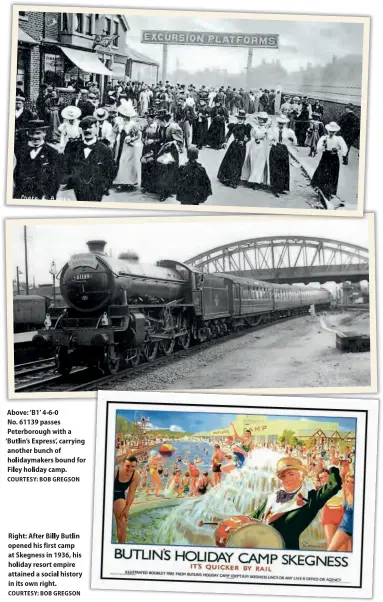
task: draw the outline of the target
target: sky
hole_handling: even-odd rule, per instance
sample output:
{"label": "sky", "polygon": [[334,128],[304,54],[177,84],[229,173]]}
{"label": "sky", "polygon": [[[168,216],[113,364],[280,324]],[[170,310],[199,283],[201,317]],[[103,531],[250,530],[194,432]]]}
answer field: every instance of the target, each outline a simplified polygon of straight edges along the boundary
{"label": "sky", "polygon": [[[368,223],[366,219],[311,217],[299,218],[287,216],[248,216],[243,218],[228,217],[223,220],[213,218],[197,221],[190,218],[180,218],[174,221],[168,221],[164,218],[143,222],[136,218],[126,222],[121,217],[113,224],[106,218],[95,218],[88,220],[47,221],[45,225],[29,223],[27,230],[29,282],[39,284],[51,282],[50,272],[52,260],[60,270],[71,255],[87,251],[86,241],[101,238],[107,242],[106,251],[116,257],[121,251],[134,250],[142,263],[154,263],[160,259],[170,259],[183,261],[219,245],[250,238],[273,235],[290,235],[323,237],[368,247]],[[15,280],[17,266],[24,272],[23,222],[17,221],[13,227],[12,248],[12,273],[8,276]]]}
{"label": "sky", "polygon": [[[138,420],[143,416],[150,419],[151,430],[164,429],[173,432],[202,432],[227,428],[231,422],[236,422],[237,414],[206,413],[190,412],[166,411],[118,410],[117,415],[121,416],[129,421]],[[290,420],[296,419],[298,421],[302,419],[314,422],[337,422],[342,431],[351,431],[355,430],[355,418],[349,418],[320,416],[278,415],[268,416],[268,420],[282,420],[287,418]]]}
{"label": "sky", "polygon": [[[165,16],[127,15],[130,30],[126,39],[128,45],[160,62],[162,54],[162,45],[141,44],[141,31],[145,29],[188,31],[214,31],[228,33],[260,33],[279,34],[279,49],[254,49],[253,66],[257,66],[264,59],[269,62],[274,59],[279,59],[284,67],[289,71],[299,70],[310,62],[313,66],[327,64],[335,54],[338,58],[351,54],[362,55],[363,29],[362,24],[339,22],[335,23],[270,20],[236,19],[217,19],[201,12],[199,17],[173,17]],[[168,52],[168,67],[171,72],[178,66],[193,72],[206,68],[225,68],[232,73],[239,73],[246,68],[247,49],[241,48],[170,46]]]}

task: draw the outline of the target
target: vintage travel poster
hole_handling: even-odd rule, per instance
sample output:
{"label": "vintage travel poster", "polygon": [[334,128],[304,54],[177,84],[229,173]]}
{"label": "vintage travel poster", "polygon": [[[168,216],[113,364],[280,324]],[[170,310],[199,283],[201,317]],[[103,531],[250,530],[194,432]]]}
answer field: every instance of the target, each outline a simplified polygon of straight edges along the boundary
{"label": "vintage travel poster", "polygon": [[291,398],[155,393],[99,392],[93,547],[93,587],[111,589],[151,589],[187,591],[286,594],[286,586],[294,594],[367,597],[371,589],[371,559],[373,540],[370,535],[373,528],[377,402],[369,400],[314,400]]}

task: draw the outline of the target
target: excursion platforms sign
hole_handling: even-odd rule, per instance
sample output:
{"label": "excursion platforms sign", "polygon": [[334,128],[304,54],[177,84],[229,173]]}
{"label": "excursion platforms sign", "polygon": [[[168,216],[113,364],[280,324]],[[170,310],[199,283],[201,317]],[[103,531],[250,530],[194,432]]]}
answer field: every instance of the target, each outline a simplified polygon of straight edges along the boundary
{"label": "excursion platforms sign", "polygon": [[278,48],[279,34],[260,34],[228,33],[206,32],[178,31],[156,30],[143,30],[141,43],[162,44],[184,45],[207,46],[222,46],[247,47]]}

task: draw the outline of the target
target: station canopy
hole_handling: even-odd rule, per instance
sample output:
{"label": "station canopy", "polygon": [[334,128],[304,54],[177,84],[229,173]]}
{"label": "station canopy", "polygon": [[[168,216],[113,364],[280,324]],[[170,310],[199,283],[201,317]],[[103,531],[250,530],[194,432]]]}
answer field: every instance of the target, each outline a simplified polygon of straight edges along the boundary
{"label": "station canopy", "polygon": [[125,49],[125,53],[127,57],[128,60],[131,60],[135,62],[138,62],[150,65],[159,66],[159,63],[154,60],[151,58],[131,48],[126,46]]}
{"label": "station canopy", "polygon": [[59,47],[63,52],[70,60],[73,63],[80,69],[86,73],[105,75],[112,77],[114,73],[105,66],[98,57],[96,53],[65,47]]}

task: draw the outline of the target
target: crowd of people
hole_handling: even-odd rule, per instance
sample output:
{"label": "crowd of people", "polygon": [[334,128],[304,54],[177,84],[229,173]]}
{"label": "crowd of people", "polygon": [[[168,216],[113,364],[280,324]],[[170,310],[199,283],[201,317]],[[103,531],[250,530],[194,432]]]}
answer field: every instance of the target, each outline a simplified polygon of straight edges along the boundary
{"label": "crowd of people", "polygon": [[[152,193],[161,203],[174,194],[181,204],[196,205],[205,202],[212,193],[212,185],[206,170],[199,161],[199,151],[205,147],[218,150],[228,147],[219,167],[216,180],[234,189],[241,183],[255,189],[268,189],[277,197],[290,191],[289,147],[295,145],[308,147],[310,157],[321,152],[321,159],[310,184],[328,199],[337,194],[340,163],[339,156],[343,157],[343,164],[347,166],[349,150],[359,136],[359,121],[353,106],[348,105],[338,124],[334,121],[323,124],[324,107],[320,102],[307,98],[283,96],[279,90],[246,91],[229,87],[215,89],[167,82],[149,86],[141,82],[108,84],[102,96],[96,82],[89,82],[88,86],[80,89],[70,88],[60,92],[43,84],[33,111],[26,106],[20,88],[16,97],[14,163],[14,198],[53,199],[65,196],[65,190],[73,190],[78,201],[99,201],[113,189],[128,192],[141,187],[143,193]],[[186,162],[181,160],[181,154],[186,155]]]}
{"label": "crowd of people", "polygon": [[[278,453],[279,457],[275,471],[275,484],[279,484],[279,489],[270,494],[252,516],[271,525],[281,533],[287,549],[300,549],[299,536],[318,515],[325,543],[325,549],[335,551],[352,551],[353,530],[355,450],[348,444],[336,445],[327,442],[305,444],[297,440],[292,444],[280,439],[276,442],[257,442],[250,428],[239,434],[231,422],[232,434],[219,443],[212,441],[213,449],[202,442],[198,443],[199,455],[193,458],[178,456],[170,469],[168,462],[155,451],[142,453],[139,457],[127,456],[121,467],[116,469],[114,492],[118,496],[121,489],[121,474],[126,473],[124,484],[128,493],[125,499],[118,498],[114,510],[117,525],[122,522],[120,542],[125,541],[129,509],[137,492],[141,491],[146,500],[152,495],[159,498],[182,497],[197,497],[205,495],[207,491],[221,487],[223,477],[235,471],[239,480],[248,455],[257,454],[257,450],[266,448]],[[255,467],[254,471],[262,469]]]}

